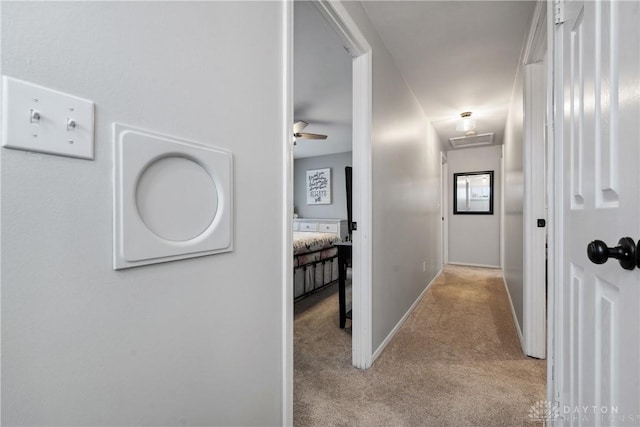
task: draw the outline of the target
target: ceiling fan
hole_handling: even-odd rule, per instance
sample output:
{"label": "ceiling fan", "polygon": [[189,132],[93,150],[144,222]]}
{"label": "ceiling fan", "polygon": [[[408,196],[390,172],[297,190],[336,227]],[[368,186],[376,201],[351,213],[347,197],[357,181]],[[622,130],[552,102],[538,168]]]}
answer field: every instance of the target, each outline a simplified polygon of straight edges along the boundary
{"label": "ceiling fan", "polygon": [[296,144],[296,139],[300,138],[301,139],[323,140],[327,140],[327,135],[308,133],[303,133],[300,131],[308,126],[308,123],[304,121],[298,121],[294,123],[293,127],[294,145]]}

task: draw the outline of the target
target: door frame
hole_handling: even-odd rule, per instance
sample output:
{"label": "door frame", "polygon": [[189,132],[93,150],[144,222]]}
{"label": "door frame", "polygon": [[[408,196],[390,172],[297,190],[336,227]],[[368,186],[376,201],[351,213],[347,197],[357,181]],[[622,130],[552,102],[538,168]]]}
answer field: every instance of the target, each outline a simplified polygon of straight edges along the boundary
{"label": "door frame", "polygon": [[449,189],[448,178],[448,160],[444,150],[441,154],[441,249],[442,253],[441,258],[441,271],[447,263],[448,265],[448,225],[449,223],[448,218],[449,212],[448,208],[449,204],[448,189]]}
{"label": "door frame", "polygon": [[282,248],[283,257],[282,262],[282,278],[283,284],[281,304],[282,310],[282,366],[282,397],[281,410],[282,426],[293,426],[293,302],[294,298],[293,285],[293,213],[294,209],[293,188],[293,136],[291,131],[293,126],[293,3],[288,1],[281,1],[282,9],[281,48],[283,53],[281,66],[282,70],[282,87],[283,105],[281,131],[282,150],[281,157],[283,170],[282,193]]}
{"label": "door frame", "polygon": [[[328,0],[314,0],[313,3],[342,40],[345,48],[353,57],[352,76],[352,105],[353,113],[352,130],[353,198],[352,203],[354,220],[359,225],[353,234],[352,261],[353,267],[352,288],[352,363],[356,368],[367,369],[372,365],[372,146],[371,138],[372,118],[372,48],[341,2]],[[293,2],[283,1],[283,76],[284,106],[282,130],[284,143],[282,152],[284,175],[283,188],[284,192],[283,205],[283,287],[282,297],[283,317],[283,394],[282,417],[283,425],[292,425],[293,421],[293,281],[292,277],[293,181],[293,139],[290,131],[293,125]]]}
{"label": "door frame", "polygon": [[352,124],[353,140],[352,160],[353,164],[353,187],[352,198],[353,218],[359,224],[352,236],[352,271],[353,275],[351,283],[352,303],[351,345],[353,367],[367,370],[373,362],[372,351],[372,267],[373,249],[371,238],[373,231],[372,222],[373,198],[372,194],[371,139],[372,113],[373,109],[372,96],[372,74],[371,47],[362,33],[341,2],[328,0],[315,0],[314,3],[339,36],[353,59],[352,75],[353,107],[353,120]]}
{"label": "door frame", "polygon": [[557,133],[561,131],[562,117],[557,117],[555,108],[558,85],[562,86],[562,81],[558,82],[558,78],[562,76],[562,49],[557,46],[556,26],[561,22],[556,23],[556,17],[560,7],[560,0],[553,0],[552,7],[547,7],[547,62],[547,148],[547,216],[549,220],[547,224],[548,243],[547,256],[547,356],[547,401],[558,407],[560,398],[559,391],[563,375],[561,364],[556,364],[557,353],[561,347],[557,345],[562,339],[559,319],[561,318],[559,299],[563,274],[561,262],[556,262],[556,257],[563,253],[563,240],[564,236],[563,223],[563,153],[561,144],[557,144]]}
{"label": "door frame", "polygon": [[341,38],[345,48],[353,57],[352,74],[352,106],[353,110],[352,127],[353,140],[352,145],[353,183],[352,199],[353,217],[358,225],[352,236],[352,363],[356,368],[367,369],[372,365],[372,210],[372,146],[371,139],[372,117],[372,48],[341,2],[328,0],[314,0],[314,4]]}
{"label": "door frame", "polygon": [[546,177],[545,158],[545,145],[540,143],[546,141],[547,107],[547,70],[545,61],[547,52],[546,2],[537,2],[524,54],[523,69],[524,107],[523,140],[524,180],[523,220],[524,228],[523,326],[523,350],[526,355],[542,359],[546,357],[546,285],[545,281],[546,243],[546,227],[538,227],[536,219],[546,219],[545,205],[546,189],[544,183],[534,177]]}

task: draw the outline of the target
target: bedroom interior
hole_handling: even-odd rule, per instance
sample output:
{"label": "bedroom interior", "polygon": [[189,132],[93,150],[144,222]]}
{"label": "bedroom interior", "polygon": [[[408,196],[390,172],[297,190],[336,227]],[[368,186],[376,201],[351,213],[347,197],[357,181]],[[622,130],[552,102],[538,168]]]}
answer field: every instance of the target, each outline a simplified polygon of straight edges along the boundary
{"label": "bedroom interior", "polygon": [[[294,301],[299,301],[315,293],[323,291],[334,292],[337,286],[348,293],[351,271],[346,262],[341,262],[340,251],[346,251],[345,246],[336,246],[349,240],[349,232],[345,167],[352,166],[351,137],[351,57],[343,48],[341,42],[333,29],[327,23],[315,6],[307,2],[295,2],[294,7],[294,145],[294,176],[293,263]],[[345,296],[340,299],[341,304],[349,304]]]}

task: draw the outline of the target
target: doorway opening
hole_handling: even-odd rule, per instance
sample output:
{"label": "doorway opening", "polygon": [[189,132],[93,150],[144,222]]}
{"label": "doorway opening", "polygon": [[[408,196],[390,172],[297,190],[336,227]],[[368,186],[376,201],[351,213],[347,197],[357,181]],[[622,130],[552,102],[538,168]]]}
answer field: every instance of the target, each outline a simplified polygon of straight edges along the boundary
{"label": "doorway opening", "polygon": [[[351,234],[352,248],[352,365],[365,370],[372,364],[372,314],[371,293],[372,257],[371,235],[372,231],[371,145],[372,85],[372,66],[370,46],[342,4],[321,0],[309,3],[321,13],[325,21],[338,35],[345,49],[352,58],[351,82],[352,116],[352,215],[357,227]],[[293,279],[293,217],[294,195],[293,138],[287,138],[283,152],[285,175],[284,223],[286,228],[283,232],[284,273],[283,308],[284,325],[283,336],[283,371],[284,391],[283,418],[284,424],[291,424],[293,412],[293,306],[294,302]],[[286,73],[283,84],[287,92],[289,119],[286,124],[287,134],[291,135],[294,117],[294,82],[293,78],[294,30],[292,26],[294,19],[294,3],[286,3],[285,8],[285,22],[284,41],[286,54],[285,63]]]}
{"label": "doorway opening", "polygon": [[449,263],[448,256],[448,217],[449,213],[448,208],[449,204],[448,191],[449,186],[448,182],[448,164],[445,152],[441,152],[441,227],[441,264],[440,268],[443,269],[445,265]]}

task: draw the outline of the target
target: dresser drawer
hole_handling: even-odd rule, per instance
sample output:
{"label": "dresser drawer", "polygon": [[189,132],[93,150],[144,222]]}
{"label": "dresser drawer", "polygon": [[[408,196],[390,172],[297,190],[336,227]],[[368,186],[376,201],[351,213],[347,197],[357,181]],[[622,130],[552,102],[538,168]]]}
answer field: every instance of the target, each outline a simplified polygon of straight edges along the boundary
{"label": "dresser drawer", "polygon": [[336,223],[319,223],[318,226],[318,231],[323,232],[327,232],[336,233],[336,235],[339,231],[339,225]]}
{"label": "dresser drawer", "polygon": [[300,229],[300,223],[296,221],[294,221],[293,224],[293,231],[299,231]]}
{"label": "dresser drawer", "polygon": [[300,231],[318,231],[318,223],[307,223],[304,222],[300,223]]}

